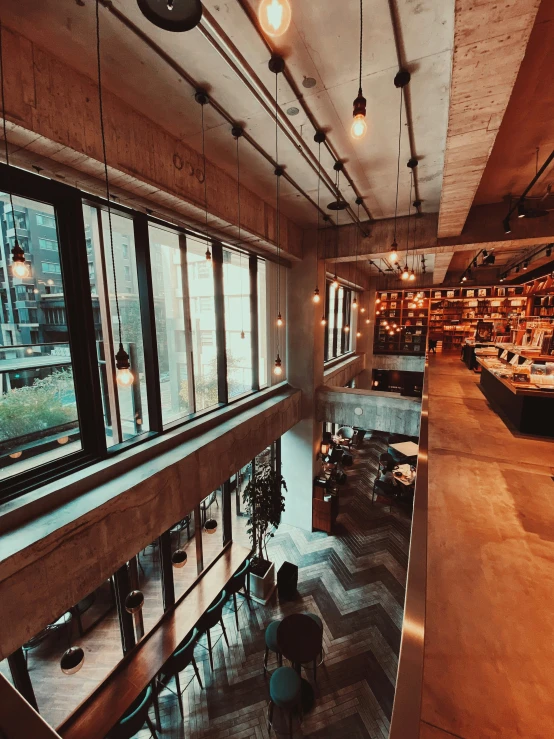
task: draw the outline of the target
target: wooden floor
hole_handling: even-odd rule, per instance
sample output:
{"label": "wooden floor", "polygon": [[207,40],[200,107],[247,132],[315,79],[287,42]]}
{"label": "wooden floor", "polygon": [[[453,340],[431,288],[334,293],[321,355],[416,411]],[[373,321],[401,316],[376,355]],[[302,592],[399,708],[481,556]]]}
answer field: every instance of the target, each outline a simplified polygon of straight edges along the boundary
{"label": "wooden floor", "polygon": [[[348,482],[341,490],[341,505],[336,536],[304,532],[285,526],[280,527],[270,546],[270,556],[278,567],[285,559],[299,566],[299,594],[295,601],[279,603],[277,597],[266,607],[255,605],[251,613],[245,605],[240,611],[238,632],[232,612],[224,616],[231,648],[220,641],[216,648],[214,673],[210,671],[207,654],[199,645],[196,655],[205,689],[201,690],[194,680],[184,694],[185,722],[181,720],[176,699],[166,690],[160,697],[163,739],[208,737],[212,739],[260,739],[267,736],[266,715],[269,679],[263,677],[264,631],[268,623],[290,613],[310,611],[319,614],[324,623],[325,661],[314,684],[310,671],[306,672],[316,691],[316,707],[300,723],[295,722],[295,735],[334,739],[370,737],[374,739],[386,739],[392,707],[403,611],[404,587],[410,527],[409,514],[371,503],[371,491],[380,453],[386,449],[386,436],[376,434],[354,453],[354,467],[348,471]],[[282,717],[276,716],[276,730],[283,728]],[[149,732],[143,729],[137,737],[147,739]]]}
{"label": "wooden floor", "polygon": [[480,390],[478,377],[460,361],[457,353],[429,356],[429,506],[428,559],[422,739],[547,739],[554,736],[554,694],[552,687],[554,656],[554,445],[553,441],[521,435],[500,417]]}

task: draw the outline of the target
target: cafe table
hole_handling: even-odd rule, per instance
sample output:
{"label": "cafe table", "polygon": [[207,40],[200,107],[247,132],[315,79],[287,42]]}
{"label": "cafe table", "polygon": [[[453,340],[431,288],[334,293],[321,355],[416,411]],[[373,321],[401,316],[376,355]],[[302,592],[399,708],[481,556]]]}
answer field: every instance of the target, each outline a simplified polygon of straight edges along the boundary
{"label": "cafe table", "polygon": [[417,456],[419,448],[417,444],[411,441],[407,441],[394,444],[390,444],[390,447],[398,452],[403,455],[407,457]]}
{"label": "cafe table", "polygon": [[[321,651],[322,634],[319,625],[307,615],[295,613],[285,617],[277,629],[277,641],[281,654],[291,662],[300,675],[302,664],[313,663]],[[311,684],[305,679],[301,677],[302,689],[302,708],[304,713],[308,712],[313,706],[315,696]]]}
{"label": "cafe table", "polygon": [[410,464],[401,464],[394,467],[393,473],[396,481],[407,487],[415,483],[416,477],[415,471],[412,471]]}

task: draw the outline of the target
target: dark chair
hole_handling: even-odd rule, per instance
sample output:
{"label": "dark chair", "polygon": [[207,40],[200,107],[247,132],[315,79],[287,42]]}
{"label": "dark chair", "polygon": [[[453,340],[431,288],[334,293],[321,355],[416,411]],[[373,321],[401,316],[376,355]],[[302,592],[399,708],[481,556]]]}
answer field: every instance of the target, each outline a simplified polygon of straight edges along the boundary
{"label": "dark chair", "polygon": [[300,716],[302,715],[301,704],[301,679],[298,673],[292,667],[280,667],[271,675],[270,686],[270,700],[268,708],[268,734],[272,727],[274,705],[289,712],[289,737],[293,736],[292,728],[293,714],[294,709],[298,708]]}
{"label": "dark chair", "polygon": [[292,563],[285,561],[278,570],[277,577],[277,581],[278,595],[280,600],[294,599],[297,591],[298,577],[298,566]]}
{"label": "dark chair", "polygon": [[[314,659],[311,666],[314,672],[314,681],[316,678],[316,673],[317,667],[321,665],[324,661],[323,642],[323,623],[321,619],[318,615],[314,613],[309,612],[305,614],[305,615],[312,619],[318,626],[320,630],[321,634],[321,645],[319,657],[319,663]],[[303,665],[305,669],[309,666]]]}
{"label": "dark chair", "polygon": [[277,641],[277,631],[281,621],[273,621],[266,627],[265,634],[265,643],[266,645],[264,659],[264,677],[267,671],[267,665],[270,651],[276,654],[279,666],[282,666],[282,656]]}
{"label": "dark chair", "polygon": [[350,427],[340,427],[336,435],[341,439],[341,443],[346,446],[350,446],[355,435],[354,429]]}
{"label": "dark chair", "polygon": [[[221,594],[206,612],[200,620],[198,628],[202,636],[206,633],[207,641],[207,646],[198,641],[198,645],[205,649],[209,652],[210,665],[213,672],[213,649],[223,636],[229,648],[229,645],[223,620],[223,608],[227,599],[227,594],[224,589]],[[211,630],[219,625],[221,626],[222,632],[213,644],[211,640]]]}
{"label": "dark chair", "polygon": [[389,512],[390,512],[392,503],[397,501],[398,495],[398,489],[396,485],[392,484],[388,484],[377,479],[374,482],[372,497],[372,503],[374,503],[376,496],[385,498],[389,504]]}
{"label": "dark chair", "polygon": [[151,686],[148,686],[139,697],[131,706],[127,712],[110,731],[108,735],[108,739],[130,739],[142,729],[145,723],[147,725],[153,739],[158,739],[158,735],[155,727],[149,717],[148,712],[153,700],[153,691]]}
{"label": "dark chair", "polygon": [[[232,595],[237,631],[239,627],[238,616],[238,612],[245,602],[246,602],[250,610],[251,608],[251,604],[249,586],[249,579],[248,575],[250,566],[250,560],[247,560],[243,566],[233,577],[228,583],[226,587],[226,592],[228,596]],[[244,600],[238,607],[237,605],[237,595],[243,596]]]}
{"label": "dark chair", "polygon": [[[163,668],[159,680],[161,686],[177,696],[182,717],[184,718],[184,713],[182,699],[182,694],[195,677],[193,675],[182,690],[179,675],[191,664],[201,689],[203,687],[198,668],[194,655],[194,649],[198,641],[199,633],[195,627],[190,637],[183,646],[179,647],[166,663]],[[167,686],[172,678],[175,678],[177,692],[175,693]]]}

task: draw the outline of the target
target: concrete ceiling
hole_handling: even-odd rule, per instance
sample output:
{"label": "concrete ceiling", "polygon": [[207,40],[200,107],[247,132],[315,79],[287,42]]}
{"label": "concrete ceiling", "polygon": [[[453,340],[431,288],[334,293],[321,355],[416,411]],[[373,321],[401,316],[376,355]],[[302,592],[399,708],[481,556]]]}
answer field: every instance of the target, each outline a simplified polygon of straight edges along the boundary
{"label": "concrete ceiling", "polygon": [[[260,104],[259,89],[271,103],[275,89],[275,76],[267,70],[268,48],[239,1],[205,0],[206,18],[212,18],[239,53],[239,75],[222,55],[221,43],[210,42],[203,27],[184,34],[173,34],[154,27],[142,16],[134,0],[114,0],[113,5],[120,17],[101,6],[103,77],[106,87],[163,128],[200,150],[200,108],[194,101],[191,87],[175,67],[180,68],[209,91],[210,95],[238,121],[267,153],[275,155],[275,131],[271,110]],[[324,129],[374,219],[394,215],[399,94],[392,81],[399,67],[388,0],[373,0],[365,5],[363,90],[368,102],[369,135],[361,142],[354,142],[349,135],[352,102],[357,93],[359,13],[358,0],[294,0],[292,26],[276,48],[285,57],[288,70],[318,126]],[[396,8],[401,50],[411,74],[410,97],[412,116],[412,137],[419,162],[417,177],[424,211],[438,211],[447,127],[455,0],[390,0]],[[2,20],[91,79],[96,77],[93,0],[2,0]],[[314,130],[297,99],[294,89],[280,76],[278,97],[283,117],[291,106],[300,108],[300,113],[282,124],[293,132],[280,134],[279,161],[304,191],[317,200],[317,146],[313,141]],[[228,124],[210,107],[206,108],[206,154],[231,173],[235,172],[235,144]],[[244,141],[241,145],[241,170],[244,184],[273,202],[276,181],[270,163]],[[283,211],[301,227],[316,224],[316,209],[289,184],[282,182]],[[408,130],[404,127],[401,151],[399,214],[407,213],[409,197],[409,171],[405,165],[410,155]],[[322,168],[334,179],[332,156],[322,149]],[[353,205],[354,195],[343,179],[343,195]],[[334,200],[329,189],[322,188],[322,204]],[[137,35],[136,30],[144,33],[157,48],[160,54]],[[303,80],[311,77],[317,82],[312,88],[303,87]],[[258,89],[258,95],[244,83],[245,77]],[[339,223],[351,221],[347,213],[340,213]],[[255,8],[258,0],[241,0]]]}

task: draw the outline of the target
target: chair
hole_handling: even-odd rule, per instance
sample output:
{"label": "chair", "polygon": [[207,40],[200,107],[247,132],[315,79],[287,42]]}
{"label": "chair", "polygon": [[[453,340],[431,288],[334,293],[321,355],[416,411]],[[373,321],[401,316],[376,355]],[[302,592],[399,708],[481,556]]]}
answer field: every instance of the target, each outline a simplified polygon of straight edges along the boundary
{"label": "chair", "polygon": [[317,623],[321,631],[321,637],[322,641],[321,644],[320,661],[315,666],[315,659],[314,662],[314,679],[315,675],[316,667],[321,665],[324,661],[323,642],[323,623],[321,619],[318,615],[314,613],[309,612],[305,614]]}
{"label": "chair", "polygon": [[292,667],[280,667],[272,674],[270,682],[270,699],[268,709],[268,734],[272,727],[274,705],[289,712],[289,737],[293,736],[292,730],[293,710],[298,707],[300,716],[302,715],[301,700],[301,679],[298,673]]}
{"label": "chair", "polygon": [[279,666],[282,667],[282,656],[277,641],[277,631],[281,621],[272,621],[267,627],[265,631],[265,642],[266,644],[264,660],[264,677],[267,671],[267,666],[269,654],[270,651],[275,653],[277,657]]}
{"label": "chair", "polygon": [[[185,670],[191,664],[201,689],[203,689],[203,685],[200,676],[198,668],[194,655],[194,648],[198,640],[199,632],[195,627],[190,637],[183,646],[179,647],[169,659],[164,666],[161,674],[159,678],[159,683],[166,689],[177,696],[182,717],[184,718],[184,713],[182,699],[182,695],[195,676],[191,678],[182,690],[181,689],[179,674]],[[168,687],[168,683],[174,676],[177,692],[175,693]]]}
{"label": "chair", "polygon": [[[223,608],[227,599],[227,593],[224,589],[218,598],[206,612],[200,620],[198,629],[202,635],[206,634],[207,638],[207,647],[198,641],[199,646],[207,650],[209,654],[210,665],[213,672],[213,649],[223,636],[229,648],[229,645],[223,620]],[[222,626],[222,632],[213,644],[211,640],[211,629],[218,625]]]}
{"label": "chair", "polygon": [[355,433],[354,429],[350,427],[340,427],[336,435],[341,439],[341,443],[343,443],[347,446],[351,446]]}
{"label": "chair", "polygon": [[153,739],[158,739],[158,735],[154,726],[148,714],[149,709],[152,704],[153,698],[153,694],[152,687],[149,685],[132,705],[127,712],[110,731],[108,735],[109,739],[130,739],[141,730],[145,723],[150,731]]}
{"label": "chair", "polygon": [[389,503],[389,513],[391,509],[392,502],[396,502],[398,495],[398,488],[394,485],[390,485],[375,478],[372,495],[372,504],[374,503],[377,495],[387,499]]}
{"label": "chair", "polygon": [[[238,612],[244,603],[237,607],[237,595],[242,595],[251,611],[250,593],[249,590],[249,580],[248,575],[250,564],[250,560],[247,560],[243,566],[232,578],[228,583],[226,587],[226,592],[228,596],[233,595],[233,601],[237,631],[239,626],[238,619]],[[239,591],[244,590],[244,592]]]}

